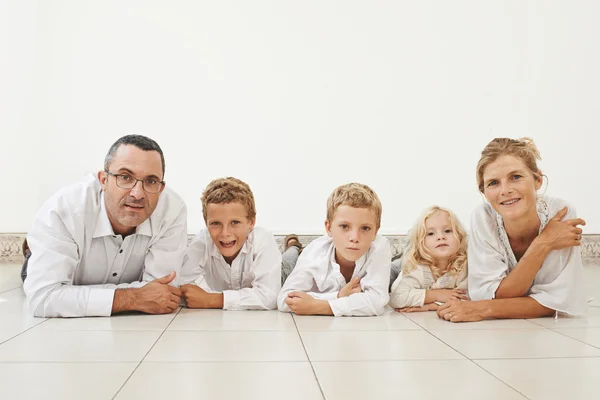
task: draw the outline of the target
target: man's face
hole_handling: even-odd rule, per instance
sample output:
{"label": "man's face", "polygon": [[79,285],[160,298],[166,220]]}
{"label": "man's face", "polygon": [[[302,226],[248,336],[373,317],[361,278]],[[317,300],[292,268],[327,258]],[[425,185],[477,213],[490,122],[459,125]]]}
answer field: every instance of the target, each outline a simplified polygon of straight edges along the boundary
{"label": "man's face", "polygon": [[[117,177],[109,175],[104,171],[98,171],[98,178],[104,192],[106,210],[115,234],[130,234],[152,214],[157,205],[160,193],[164,190],[164,184],[158,193],[148,193],[143,188],[142,182],[137,182],[133,188],[129,189],[120,188],[117,184]],[[109,173],[123,175],[143,180],[163,181],[161,155],[156,151],[145,151],[133,145],[121,145],[116,151],[108,168]]]}

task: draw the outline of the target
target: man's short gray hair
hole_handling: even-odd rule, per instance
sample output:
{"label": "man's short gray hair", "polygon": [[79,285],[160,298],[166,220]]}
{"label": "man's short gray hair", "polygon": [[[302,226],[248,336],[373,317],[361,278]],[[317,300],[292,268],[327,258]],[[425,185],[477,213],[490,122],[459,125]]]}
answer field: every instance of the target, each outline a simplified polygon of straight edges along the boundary
{"label": "man's short gray hair", "polygon": [[132,134],[124,136],[117,140],[110,148],[105,158],[104,165],[105,171],[108,171],[109,167],[116,152],[121,145],[133,145],[144,151],[156,151],[160,154],[162,166],[163,180],[165,173],[165,161],[163,152],[157,142],[143,135]]}

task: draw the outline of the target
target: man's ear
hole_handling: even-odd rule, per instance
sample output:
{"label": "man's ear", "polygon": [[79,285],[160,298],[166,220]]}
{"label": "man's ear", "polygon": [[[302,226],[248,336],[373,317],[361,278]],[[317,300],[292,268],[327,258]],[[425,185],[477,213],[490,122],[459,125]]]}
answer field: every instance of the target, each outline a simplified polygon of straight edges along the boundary
{"label": "man's ear", "polygon": [[324,223],[327,234],[331,237],[332,235],[331,229],[331,225],[330,221],[326,219]]}
{"label": "man's ear", "polygon": [[99,170],[97,176],[99,182],[101,186],[103,191],[106,191],[106,187],[107,183],[108,175],[105,171],[101,170]]}

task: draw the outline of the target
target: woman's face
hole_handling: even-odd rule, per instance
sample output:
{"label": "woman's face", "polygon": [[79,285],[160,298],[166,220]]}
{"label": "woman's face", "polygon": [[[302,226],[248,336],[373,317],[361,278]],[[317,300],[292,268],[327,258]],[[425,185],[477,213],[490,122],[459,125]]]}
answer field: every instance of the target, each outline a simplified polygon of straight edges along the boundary
{"label": "woman's face", "polygon": [[483,179],[484,195],[495,211],[499,213],[505,221],[513,221],[536,214],[536,192],[542,185],[541,174],[538,170],[536,177],[520,158],[509,155],[504,155],[488,165],[483,172]]}

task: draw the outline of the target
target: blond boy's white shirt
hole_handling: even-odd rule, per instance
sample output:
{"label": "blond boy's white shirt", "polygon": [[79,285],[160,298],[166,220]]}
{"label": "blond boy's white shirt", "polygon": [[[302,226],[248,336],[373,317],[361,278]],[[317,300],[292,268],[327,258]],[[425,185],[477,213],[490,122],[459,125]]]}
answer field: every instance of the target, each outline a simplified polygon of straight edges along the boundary
{"label": "blond boy's white shirt", "polygon": [[194,283],[210,293],[223,293],[224,299],[223,310],[270,310],[276,308],[277,295],[281,287],[281,266],[282,256],[272,233],[261,227],[254,227],[237,256],[230,265],[226,262],[218,248],[214,243],[207,229],[202,229],[191,244],[188,250],[182,271],[182,280],[186,283]]}
{"label": "blond boy's white shirt", "polygon": [[418,265],[408,273],[402,272],[394,282],[391,289],[389,306],[393,308],[420,307],[424,305],[427,290],[446,289],[467,289],[467,277],[466,270],[457,273],[448,272],[439,277],[435,280],[430,268],[424,265]]}
{"label": "blond boy's white shirt", "polygon": [[387,238],[377,235],[367,252],[357,261],[352,277],[357,277],[361,278],[360,284],[362,292],[345,297],[337,298],[338,292],[347,284],[335,259],[335,248],[331,237],[325,235],[314,240],[305,248],[300,256],[294,269],[285,282],[277,300],[279,310],[283,312],[290,312],[289,307],[285,302],[290,292],[297,291],[304,292],[316,299],[328,301],[334,316],[370,316],[383,314],[385,306],[389,299],[388,289],[389,285],[391,252],[389,242]]}
{"label": "blond boy's white shirt", "polygon": [[105,206],[104,194],[96,177],[91,175],[82,182],[63,189],[52,196],[39,210],[27,238],[32,254],[28,264],[27,276],[23,288],[35,317],[66,317],[111,316],[115,289],[139,288],[153,280],[168,275],[174,271],[179,275],[187,245],[187,210],[184,202],[177,194],[167,188],[161,193],[156,208],[150,217],[135,229],[135,233],[124,238],[114,233]]}
{"label": "blond boy's white shirt", "polygon": [[[493,209],[489,204],[483,204],[474,211],[471,221],[471,232],[468,251],[469,273],[468,278],[469,294],[472,300],[486,300],[495,298],[495,293],[501,282],[516,266],[517,262],[508,241],[501,217]],[[580,247],[571,247],[550,252],[537,273],[532,285],[527,294],[545,307],[558,311],[579,316],[585,312],[586,306],[583,279],[583,268]],[[576,218],[576,209],[560,199],[539,195],[537,203],[537,211],[541,222],[540,232],[544,229],[549,219],[553,218],[563,207],[568,206],[568,212],[563,220]]]}

